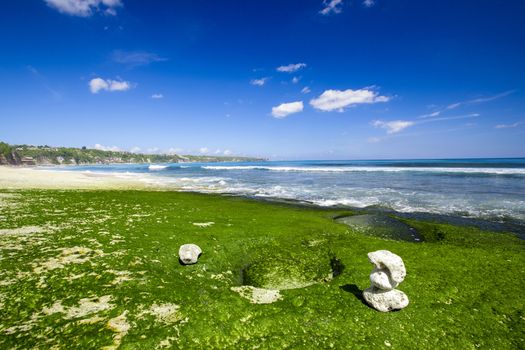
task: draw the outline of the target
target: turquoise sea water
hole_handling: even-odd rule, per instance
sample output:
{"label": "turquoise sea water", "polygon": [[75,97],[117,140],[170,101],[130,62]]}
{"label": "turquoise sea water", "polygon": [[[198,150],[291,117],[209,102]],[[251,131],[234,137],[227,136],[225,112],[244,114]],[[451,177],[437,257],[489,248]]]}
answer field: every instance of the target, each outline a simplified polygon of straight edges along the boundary
{"label": "turquoise sea water", "polygon": [[265,198],[274,198],[309,202],[321,206],[342,206],[354,208],[379,208],[404,213],[427,213],[488,220],[494,222],[510,221],[525,222],[525,158],[511,159],[455,159],[433,160],[367,160],[345,161],[278,161],[239,163],[185,163],[141,165],[134,164],[67,167],[67,170],[114,173],[118,176],[137,177],[146,182],[155,183],[182,190],[234,194]]}

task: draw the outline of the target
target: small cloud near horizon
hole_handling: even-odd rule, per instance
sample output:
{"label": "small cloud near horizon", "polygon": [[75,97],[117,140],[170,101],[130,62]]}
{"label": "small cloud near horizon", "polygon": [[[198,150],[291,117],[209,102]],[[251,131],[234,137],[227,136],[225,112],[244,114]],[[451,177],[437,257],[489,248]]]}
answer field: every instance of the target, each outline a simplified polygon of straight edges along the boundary
{"label": "small cloud near horizon", "polygon": [[406,120],[399,120],[389,121],[375,120],[370,123],[373,127],[380,128],[387,130],[387,134],[394,134],[398,133],[407,128],[415,125],[445,121],[456,120],[479,117],[481,115],[478,113],[471,113],[471,114],[456,116],[432,118],[421,120],[414,121]]}
{"label": "small cloud near horizon", "polygon": [[183,148],[173,147],[169,148],[166,152],[166,154],[172,155],[175,154],[179,154],[183,152],[184,150]]}
{"label": "small cloud near horizon", "polygon": [[218,149],[216,149],[214,153],[216,155],[230,156],[232,153],[233,152],[228,149],[224,150]]}
{"label": "small cloud near horizon", "polygon": [[499,129],[511,128],[515,128],[519,126],[521,124],[518,122],[511,124],[499,124],[494,127],[494,128]]}
{"label": "small cloud near horizon", "polygon": [[117,146],[106,146],[96,143],[93,148],[97,150],[108,151],[119,152],[122,150]]}
{"label": "small cloud near horizon", "polygon": [[[483,97],[452,103],[441,109],[439,109],[433,112],[421,115],[417,118],[429,118],[436,117],[449,110],[452,110],[465,105],[475,104],[493,101],[512,94],[517,90],[509,90],[491,96]],[[432,105],[433,108],[438,106]]]}
{"label": "small cloud near horizon", "polygon": [[376,120],[371,123],[374,127],[379,128],[385,129],[387,130],[387,134],[394,134],[399,132],[415,124],[413,121],[399,120],[389,121],[387,122],[379,120]]}

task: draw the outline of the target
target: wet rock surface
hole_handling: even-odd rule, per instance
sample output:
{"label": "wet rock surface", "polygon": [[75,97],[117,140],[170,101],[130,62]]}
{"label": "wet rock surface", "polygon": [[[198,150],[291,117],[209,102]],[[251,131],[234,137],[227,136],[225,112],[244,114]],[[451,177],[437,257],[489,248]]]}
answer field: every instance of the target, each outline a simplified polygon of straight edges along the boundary
{"label": "wet rock surface", "polygon": [[359,232],[366,235],[374,236],[386,239],[399,240],[413,242],[422,242],[423,240],[422,236],[418,233],[416,229],[398,220],[382,214],[366,214],[362,215],[346,216],[335,219],[336,222],[345,224]]}

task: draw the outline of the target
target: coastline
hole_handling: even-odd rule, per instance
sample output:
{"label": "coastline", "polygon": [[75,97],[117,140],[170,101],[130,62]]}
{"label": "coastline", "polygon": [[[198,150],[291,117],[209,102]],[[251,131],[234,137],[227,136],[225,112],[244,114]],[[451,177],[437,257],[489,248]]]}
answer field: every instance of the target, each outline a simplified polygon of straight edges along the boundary
{"label": "coastline", "polygon": [[32,167],[1,165],[0,170],[0,189],[13,190],[127,190],[187,192],[230,197],[246,198],[260,202],[266,202],[299,208],[331,211],[335,210],[342,211],[350,211],[355,214],[369,214],[392,215],[404,219],[411,219],[444,223],[459,226],[472,226],[482,230],[496,232],[510,232],[525,240],[525,230],[524,223],[518,220],[512,220],[496,221],[479,218],[454,215],[439,214],[430,212],[400,212],[389,208],[373,207],[355,207],[342,205],[324,206],[312,202],[275,197],[252,196],[235,193],[186,190],[171,184],[162,183],[149,174],[119,173],[103,173],[84,171],[46,169]]}
{"label": "coastline", "polygon": [[119,190],[126,189],[153,189],[154,187],[146,181],[139,179],[131,174],[124,174],[117,176],[113,174],[106,174],[72,171],[62,171],[43,169],[37,169],[33,167],[0,166],[0,189],[80,189],[78,190],[93,189]]}

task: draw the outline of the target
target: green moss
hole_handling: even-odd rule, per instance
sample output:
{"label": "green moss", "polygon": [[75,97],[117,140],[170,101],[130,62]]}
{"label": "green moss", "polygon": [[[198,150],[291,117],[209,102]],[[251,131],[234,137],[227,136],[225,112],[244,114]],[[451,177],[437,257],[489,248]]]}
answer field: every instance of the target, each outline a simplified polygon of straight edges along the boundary
{"label": "green moss", "polygon": [[[483,232],[478,229],[407,220],[425,239],[424,243],[412,243],[365,236],[331,220],[341,212],[300,208],[211,195],[185,193],[133,191],[17,191],[0,194],[0,348],[42,348],[93,349],[120,344],[121,349],[146,349],[164,346],[176,348],[380,348],[417,349],[440,348],[467,349],[515,349],[521,347],[525,340],[523,282],[525,266],[524,242],[511,235]],[[382,314],[363,304],[360,292],[369,286],[370,265],[366,253],[387,248],[404,259],[409,274],[400,287],[410,298],[410,306],[398,312]],[[308,287],[281,290],[281,300],[265,305],[252,304],[230,288],[244,284],[280,287],[305,285],[312,283]],[[204,250],[197,265],[180,266],[176,252],[183,243],[196,243]],[[86,310],[86,301],[110,295],[110,307]],[[214,222],[206,228],[193,225],[204,222]],[[111,327],[109,321],[130,327]],[[339,275],[334,279],[325,278],[334,271]]]}
{"label": "green moss", "polygon": [[257,256],[254,261],[249,263],[243,270],[243,284],[262,288],[273,289],[290,289],[306,287],[318,282],[325,282],[332,279],[333,275],[331,262],[334,258],[326,248],[316,244],[312,247],[303,244],[294,247],[265,248],[261,247],[258,249]]}

